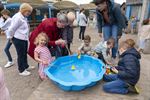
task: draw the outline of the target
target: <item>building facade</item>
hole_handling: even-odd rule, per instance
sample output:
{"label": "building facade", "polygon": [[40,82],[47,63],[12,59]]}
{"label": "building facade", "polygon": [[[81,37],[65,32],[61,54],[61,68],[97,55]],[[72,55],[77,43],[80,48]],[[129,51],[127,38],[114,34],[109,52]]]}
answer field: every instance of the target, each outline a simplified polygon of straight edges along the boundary
{"label": "building facade", "polygon": [[144,7],[145,8],[144,13],[144,18],[142,19],[146,19],[150,17],[150,0],[126,0],[126,4],[127,6],[126,11],[126,15],[129,20],[131,17],[136,17],[138,21],[139,20],[140,20],[142,16],[143,8]]}

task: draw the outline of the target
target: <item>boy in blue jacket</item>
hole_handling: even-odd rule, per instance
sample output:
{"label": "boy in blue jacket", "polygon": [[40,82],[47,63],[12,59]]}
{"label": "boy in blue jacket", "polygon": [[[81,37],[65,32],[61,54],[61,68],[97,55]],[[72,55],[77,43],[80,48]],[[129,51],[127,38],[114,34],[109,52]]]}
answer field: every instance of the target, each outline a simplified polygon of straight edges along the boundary
{"label": "boy in blue jacket", "polygon": [[104,81],[107,81],[107,83],[103,85],[103,88],[105,92],[113,93],[124,94],[131,93],[129,92],[135,93],[139,93],[139,90],[135,86],[139,79],[140,75],[140,62],[139,60],[141,57],[140,53],[134,48],[134,46],[135,42],[131,39],[128,39],[120,44],[119,51],[120,55],[120,59],[117,67],[112,67],[111,69],[115,74],[104,75]]}

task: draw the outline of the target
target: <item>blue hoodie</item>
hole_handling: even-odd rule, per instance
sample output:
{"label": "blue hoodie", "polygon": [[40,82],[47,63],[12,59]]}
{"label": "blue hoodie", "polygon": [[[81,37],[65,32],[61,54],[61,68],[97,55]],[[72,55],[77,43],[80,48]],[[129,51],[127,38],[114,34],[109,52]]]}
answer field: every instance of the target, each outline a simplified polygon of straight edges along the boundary
{"label": "blue hoodie", "polygon": [[118,63],[118,68],[117,68],[119,72],[118,73],[118,77],[122,80],[123,80],[129,84],[134,86],[138,81],[140,76],[140,61],[139,61],[141,58],[141,56],[139,52],[134,48],[131,48],[127,50],[122,54],[121,54],[120,58],[121,57],[119,62]]}

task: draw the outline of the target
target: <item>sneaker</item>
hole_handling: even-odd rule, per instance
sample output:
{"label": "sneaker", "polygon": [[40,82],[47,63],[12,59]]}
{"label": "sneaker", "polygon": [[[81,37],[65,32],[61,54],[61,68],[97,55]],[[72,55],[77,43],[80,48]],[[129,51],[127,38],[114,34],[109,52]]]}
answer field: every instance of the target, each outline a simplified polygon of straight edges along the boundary
{"label": "sneaker", "polygon": [[19,73],[19,75],[24,76],[28,76],[32,74],[28,71],[26,70],[21,73]]}
{"label": "sneaker", "polygon": [[7,68],[13,66],[15,64],[12,62],[7,62],[7,64],[3,67]]}
{"label": "sneaker", "polygon": [[134,93],[139,94],[140,93],[139,89],[135,86],[129,85],[127,86],[129,86],[128,89],[128,90],[130,93]]}
{"label": "sneaker", "polygon": [[26,69],[27,71],[35,69],[35,66],[30,66]]}

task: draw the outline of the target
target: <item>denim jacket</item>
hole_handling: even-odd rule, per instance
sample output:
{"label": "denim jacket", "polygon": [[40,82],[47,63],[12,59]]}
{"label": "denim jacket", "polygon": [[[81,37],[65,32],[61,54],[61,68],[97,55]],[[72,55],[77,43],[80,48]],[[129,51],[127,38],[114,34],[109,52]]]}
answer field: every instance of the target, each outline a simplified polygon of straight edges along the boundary
{"label": "denim jacket", "polygon": [[[110,1],[108,1],[108,13],[110,21],[110,24],[113,25],[114,24],[118,26],[118,31],[121,30],[126,27],[125,20],[121,12],[120,5]],[[97,19],[98,31],[100,33],[102,33],[102,28],[106,23],[105,24],[104,19],[101,12],[97,9],[96,10]]]}

